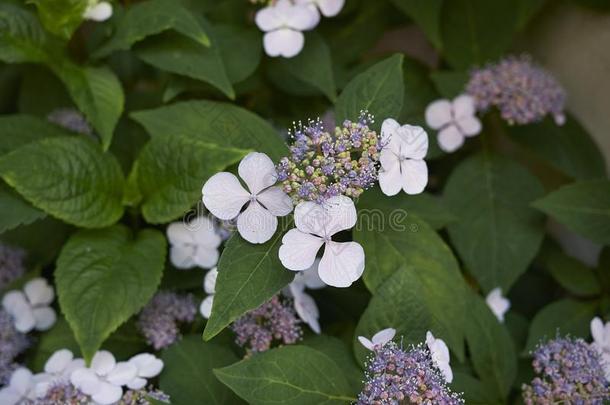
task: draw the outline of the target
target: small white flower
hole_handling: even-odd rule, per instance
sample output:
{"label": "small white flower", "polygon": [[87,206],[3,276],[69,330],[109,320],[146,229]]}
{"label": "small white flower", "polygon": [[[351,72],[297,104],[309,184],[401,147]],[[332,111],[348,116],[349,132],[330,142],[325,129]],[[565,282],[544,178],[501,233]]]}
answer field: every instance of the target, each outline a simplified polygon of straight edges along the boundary
{"label": "small white flower", "polygon": [[500,322],[504,322],[504,317],[505,313],[509,310],[510,306],[510,301],[502,295],[502,291],[500,287],[496,287],[486,296],[486,302],[488,306]]}
{"label": "small white flower", "polygon": [[450,357],[449,350],[447,346],[444,341],[440,339],[436,339],[429,330],[426,335],[426,344],[431,353],[432,360],[448,383],[451,383],[453,379],[453,375],[452,370],[450,364]]}
{"label": "small white flower", "polygon": [[71,374],[76,370],[86,367],[84,360],[80,358],[75,359],[72,352],[67,349],[61,349],[54,352],[49,358],[45,364],[43,373],[38,374],[35,376],[37,381],[35,388],[36,396],[40,398],[45,396],[49,387],[61,381],[70,381]]}
{"label": "small white flower", "polygon": [[131,364],[136,367],[137,372],[135,377],[125,385],[130,389],[138,390],[144,388],[147,383],[147,378],[153,378],[160,374],[164,366],[164,362],[152,354],[146,353],[142,353],[132,357],[127,363]]}
{"label": "small white flower", "polygon": [[373,351],[377,349],[382,347],[393,339],[396,333],[396,330],[392,328],[388,328],[380,331],[375,334],[370,340],[367,338],[362,336],[358,336],[358,339],[363,346],[369,350]]}
{"label": "small white flower", "polygon": [[203,288],[206,294],[208,295],[202,302],[199,309],[201,314],[204,318],[209,319],[211,314],[215,291],[216,282],[218,274],[217,268],[215,267],[206,273],[203,282]]}
{"label": "small white flower", "polygon": [[[202,189],[202,201],[209,211],[218,218],[222,220],[230,220],[237,217],[237,229],[242,238],[251,243],[265,243],[273,236],[277,228],[277,217],[288,215],[292,210],[292,199],[278,186],[274,186],[277,180],[277,175],[274,164],[265,153],[252,152],[243,158],[239,165],[238,170],[239,175],[250,191],[244,189],[236,176],[231,173],[225,172],[217,173],[207,180]],[[247,207],[242,213],[241,210],[247,203]]]}
{"label": "small white flower", "polygon": [[89,0],[89,3],[83,14],[83,18],[89,20],[100,22],[104,21],[110,18],[113,12],[112,6],[108,1]]}
{"label": "small white flower", "polygon": [[54,309],[50,307],[54,297],[54,290],[44,278],[35,278],[26,283],[22,291],[14,290],[5,294],[2,301],[2,305],[6,312],[10,314],[14,321],[15,328],[22,333],[27,333],[34,329],[40,331],[44,331],[50,329],[56,321],[56,314]]}
{"label": "small white flower", "polygon": [[26,368],[22,367],[15,370],[12,374],[8,385],[1,389],[0,390],[0,404],[5,405],[17,405],[25,403],[29,403],[35,399],[35,380],[33,374]]}
{"label": "small white flower", "polygon": [[428,181],[428,169],[426,163],[423,159],[428,151],[428,136],[421,126],[401,125],[393,119],[389,118],[383,121],[381,132],[384,147],[380,154],[380,160],[382,169],[379,174],[379,184],[383,193],[389,196],[397,195],[401,190],[410,195],[422,193]]}
{"label": "small white flower", "polygon": [[321,14],[326,17],[333,17],[339,14],[339,13],[343,8],[346,0],[296,0],[296,4],[303,4],[312,6],[320,11]]}
{"label": "small white flower", "polygon": [[425,112],[425,117],[427,124],[430,128],[440,130],[437,138],[440,148],[444,151],[449,153],[457,150],[463,145],[465,137],[470,137],[478,134],[482,128],[481,123],[476,116],[476,111],[474,97],[467,95],[460,95],[452,101],[446,100],[438,100],[431,103],[427,108]]}
{"label": "small white flower", "polygon": [[320,260],[316,259],[313,265],[308,269],[298,273],[288,287],[284,289],[284,294],[293,298],[294,307],[296,312],[300,319],[308,325],[315,333],[320,334],[321,330],[318,319],[319,317],[319,311],[314,299],[310,295],[305,292],[305,288],[318,289],[325,287],[327,285],[319,278],[318,271],[318,267]]}
{"label": "small white flower", "polygon": [[352,228],[355,224],[357,219],[356,209],[352,200],[345,196],[337,196],[328,199],[325,203],[303,202],[296,207],[294,217],[296,228],[289,231],[284,235],[279,252],[280,261],[287,269],[295,271],[302,271],[312,266],[321,247],[325,246],[324,253],[319,264],[318,273],[322,281],[331,286],[340,287],[348,287],[362,275],[365,265],[365,258],[364,251],[361,245],[355,242],[335,242],[330,238],[338,232]]}
{"label": "small white flower", "polygon": [[302,49],[304,45],[304,36],[301,31],[312,29],[320,19],[317,10],[306,5],[300,4],[294,4],[289,0],[279,0],[274,4],[259,10],[256,15],[255,20],[258,27],[265,33],[263,41],[265,51],[268,55],[273,57],[280,56],[287,58],[295,57]]}
{"label": "small white flower", "polygon": [[602,367],[603,367],[606,380],[610,382],[610,322],[604,323],[598,316],[591,320],[590,327],[593,340],[592,347],[599,353],[602,358]]}
{"label": "small white flower", "polygon": [[219,256],[218,248],[222,242],[221,238],[216,231],[216,227],[212,220],[206,217],[197,217],[186,224],[182,222],[175,222],[170,224],[167,229],[167,235],[170,245],[170,259],[173,265],[179,269],[188,269],[196,266],[208,269],[215,266],[218,260]]}

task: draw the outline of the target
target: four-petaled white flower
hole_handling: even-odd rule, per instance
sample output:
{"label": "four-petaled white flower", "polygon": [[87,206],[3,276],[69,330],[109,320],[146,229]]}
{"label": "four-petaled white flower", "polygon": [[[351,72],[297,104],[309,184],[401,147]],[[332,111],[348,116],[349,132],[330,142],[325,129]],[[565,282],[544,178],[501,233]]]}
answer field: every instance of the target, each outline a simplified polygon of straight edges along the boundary
{"label": "four-petaled white flower", "polygon": [[[203,202],[209,211],[218,218],[224,220],[230,220],[237,217],[237,229],[242,238],[251,243],[263,243],[269,240],[276,231],[278,221],[276,217],[288,215],[292,210],[292,200],[279,186],[275,186],[277,175],[274,164],[265,153],[252,152],[243,158],[238,167],[238,172],[248,188],[249,192],[241,185],[238,178],[231,173],[225,172],[218,173],[209,178],[202,188]],[[242,213],[241,210],[247,203],[247,207]]]}
{"label": "four-petaled white flower", "polygon": [[217,268],[215,267],[206,273],[203,282],[203,288],[207,296],[202,302],[199,309],[201,314],[204,318],[209,319],[211,314],[215,291],[216,282],[218,274]]}
{"label": "four-petaled white flower", "polygon": [[318,24],[320,20],[320,13],[326,17],[333,17],[339,14],[345,4],[345,0],[296,0],[295,3],[302,5],[307,5],[312,11],[316,16],[311,22],[309,29],[315,28]]}
{"label": "four-petaled white flower", "polygon": [[449,350],[447,346],[443,340],[435,338],[429,330],[426,335],[426,344],[431,353],[432,360],[443,376],[448,383],[451,383],[453,379],[453,374],[452,370],[450,366],[450,355]]}
{"label": "four-petaled white flower", "polygon": [[38,398],[44,397],[51,386],[62,381],[69,382],[71,374],[76,370],[86,367],[85,362],[82,358],[74,358],[73,353],[67,349],[61,349],[54,352],[49,358],[45,364],[43,373],[36,374],[35,378],[36,380],[35,391]]}
{"label": "four-petaled white flower", "polygon": [[294,307],[297,314],[302,321],[308,325],[318,335],[321,331],[318,319],[319,317],[319,311],[314,299],[310,295],[305,292],[305,288],[314,289],[319,289],[327,286],[320,278],[318,274],[318,268],[320,260],[316,259],[310,268],[297,274],[294,279],[284,291],[284,294],[293,298]]}
{"label": "four-petaled white flower", "polygon": [[149,353],[142,353],[132,357],[128,361],[128,363],[136,367],[136,376],[130,381],[125,384],[129,389],[138,390],[145,387],[147,383],[147,378],[153,378],[160,374],[164,366],[164,362],[155,356]]}
{"label": "four-petaled white flower", "polygon": [[504,317],[505,313],[509,310],[510,306],[510,301],[502,295],[502,291],[500,287],[497,287],[490,291],[486,298],[486,302],[488,306],[500,322],[504,322]]}
{"label": "four-petaled white flower", "polygon": [[280,261],[288,270],[299,271],[305,270],[312,266],[321,247],[325,246],[324,253],[319,264],[318,273],[322,281],[331,286],[338,287],[348,287],[362,275],[365,265],[365,257],[363,247],[356,242],[338,242],[332,241],[331,237],[338,232],[352,228],[355,224],[357,219],[356,209],[352,200],[345,196],[336,196],[329,199],[322,204],[307,201],[301,203],[295,208],[294,217],[296,228],[289,231],[284,235],[279,252]]}
{"label": "four-petaled white flower", "polygon": [[6,312],[10,314],[14,321],[15,328],[22,333],[27,333],[34,329],[41,331],[49,330],[56,320],[56,314],[54,309],[49,306],[52,302],[54,298],[54,290],[44,278],[35,278],[26,283],[22,291],[14,290],[5,294],[2,301],[2,305]]}
{"label": "four-petaled white flower", "polygon": [[376,333],[370,340],[367,338],[362,336],[358,336],[358,339],[363,346],[369,350],[374,351],[382,347],[393,339],[396,333],[396,330],[392,328],[386,328]]}
{"label": "four-petaled white flower", "polygon": [[111,17],[113,12],[112,6],[108,1],[89,0],[88,5],[83,14],[84,19],[96,21],[101,22],[106,20]]}
{"label": "four-petaled white flower", "polygon": [[257,12],[255,19],[257,25],[265,34],[263,39],[263,43],[265,51],[268,55],[273,57],[280,56],[287,58],[295,57],[303,48],[305,39],[302,31],[311,29],[316,26],[319,19],[319,15],[316,9],[303,4],[294,4],[289,0],[278,0],[276,3],[262,9]]}
{"label": "four-petaled white flower", "polygon": [[444,151],[449,153],[457,150],[463,145],[465,137],[470,137],[478,134],[482,128],[481,123],[476,116],[476,111],[474,99],[471,95],[460,95],[452,101],[446,100],[438,100],[430,104],[425,111],[425,117],[427,124],[430,128],[440,130],[437,137],[440,148]]}
{"label": "four-petaled white flower", "polygon": [[604,323],[599,317],[595,317],[591,322],[590,327],[593,340],[592,347],[598,352],[602,359],[602,365],[606,379],[606,380],[610,382],[610,322]]}
{"label": "four-petaled white flower", "polygon": [[214,222],[210,219],[206,217],[201,216],[192,220],[187,224],[180,222],[175,222],[169,225],[167,229],[167,235],[170,245],[170,260],[175,267],[181,269],[188,269],[196,266],[208,269],[214,267],[218,261],[219,254],[218,248],[222,241],[220,236],[217,234]]}
{"label": "four-petaled white flower", "polygon": [[15,370],[12,374],[8,385],[1,389],[0,390],[0,404],[5,405],[17,405],[26,403],[30,403],[36,398],[35,391],[35,380],[31,371],[26,368],[22,367]]}
{"label": "four-petaled white flower", "polygon": [[383,193],[389,196],[396,195],[401,190],[410,195],[422,193],[428,181],[428,170],[427,165],[423,158],[427,155],[428,145],[428,136],[421,126],[401,125],[393,119],[389,118],[383,121],[381,132],[384,147],[380,154],[380,160],[382,169],[379,174],[379,184]]}

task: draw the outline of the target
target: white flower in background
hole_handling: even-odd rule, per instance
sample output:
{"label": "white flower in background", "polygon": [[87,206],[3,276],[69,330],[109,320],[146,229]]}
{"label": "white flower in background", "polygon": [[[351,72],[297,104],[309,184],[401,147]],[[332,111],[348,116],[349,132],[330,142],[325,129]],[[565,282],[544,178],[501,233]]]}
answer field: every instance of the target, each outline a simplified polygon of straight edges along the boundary
{"label": "white flower in background", "polygon": [[49,306],[52,302],[54,298],[54,290],[44,278],[35,278],[26,283],[22,291],[14,290],[5,294],[2,301],[3,308],[10,314],[14,321],[15,328],[22,333],[27,333],[34,329],[41,331],[45,331],[52,327],[56,320],[56,314],[54,309]]}
{"label": "white flower in background", "polygon": [[206,273],[203,282],[203,288],[207,296],[202,302],[199,309],[201,314],[204,318],[209,319],[211,312],[214,298],[216,282],[218,274],[217,268],[215,267]]}
{"label": "white flower in background", "polygon": [[319,11],[323,16],[328,17],[333,17],[339,14],[343,8],[345,4],[345,0],[295,0],[296,4],[300,4],[307,5],[315,9],[316,13]]}
{"label": "white flower in background", "polygon": [[381,132],[382,140],[384,146],[380,154],[381,170],[379,174],[379,184],[383,193],[389,196],[397,195],[401,189],[406,193],[411,195],[421,193],[427,185],[428,179],[428,170],[427,165],[423,158],[427,155],[428,145],[428,136],[421,126],[402,125],[390,118],[383,121]]}
{"label": "white flower in background", "polygon": [[167,235],[170,245],[170,260],[175,267],[181,269],[188,269],[196,266],[209,269],[215,266],[219,257],[219,253],[218,248],[222,242],[221,238],[216,231],[216,227],[213,221],[206,217],[201,216],[192,220],[187,224],[180,222],[175,222],[170,224],[167,229]]}
{"label": "white flower in background", "polygon": [[450,357],[449,350],[447,346],[444,341],[440,339],[436,339],[429,330],[426,335],[426,344],[431,353],[431,356],[434,363],[440,371],[447,383],[451,383],[453,379],[453,375],[452,370],[450,366]]}
{"label": "white flower in background", "polygon": [[318,251],[324,245],[324,253],[319,263],[318,270],[319,277],[328,285],[338,287],[348,287],[362,275],[365,265],[364,261],[365,257],[363,247],[355,242],[335,242],[330,238],[338,232],[352,228],[355,224],[357,219],[356,209],[352,200],[345,196],[330,197],[323,205],[308,201],[300,203],[295,210],[294,217],[296,228],[289,231],[284,235],[279,252],[279,257],[283,265],[289,270],[298,271],[306,270],[313,265]]}
{"label": "white flower in background", "polygon": [[319,278],[318,271],[318,267],[320,260],[316,259],[313,265],[307,270],[297,273],[294,279],[284,291],[285,295],[292,297],[295,310],[300,319],[309,326],[318,335],[321,331],[318,319],[319,317],[319,311],[314,299],[310,295],[305,292],[305,288],[314,289],[320,289],[327,285]]}
{"label": "white flower in background", "polygon": [[72,352],[67,349],[61,349],[54,352],[49,358],[45,364],[44,368],[44,372],[36,375],[36,382],[35,391],[38,398],[44,397],[51,386],[62,381],[68,382],[72,373],[76,370],[86,367],[84,360],[80,358],[75,359]]}
{"label": "white flower in background", "polygon": [[382,347],[393,339],[396,333],[396,330],[392,328],[388,328],[380,331],[375,334],[370,340],[367,338],[362,336],[358,336],[358,339],[363,346],[369,350],[373,351],[377,349]]}
{"label": "white flower in background", "polygon": [[593,338],[592,346],[599,354],[602,358],[602,364],[607,382],[610,381],[610,322],[604,323],[599,317],[595,317],[590,324],[591,334]]}
{"label": "white flower in background", "polygon": [[113,12],[112,6],[108,1],[89,0],[89,3],[83,14],[84,19],[96,21],[101,22],[106,20],[110,18]]}
{"label": "white flower in background", "polygon": [[431,103],[427,108],[425,112],[425,117],[427,124],[430,128],[440,130],[437,137],[440,148],[444,151],[449,153],[457,150],[463,145],[465,137],[471,137],[478,134],[482,128],[481,123],[476,116],[475,101],[473,97],[468,95],[460,95],[452,101],[446,100],[438,100]]}
{"label": "white flower in background", "polygon": [[[245,190],[237,177],[231,173],[225,172],[217,173],[207,180],[202,189],[202,200],[207,209],[220,220],[230,220],[237,217],[237,229],[242,238],[251,243],[263,243],[269,240],[277,229],[277,217],[288,215],[292,210],[292,199],[278,186],[274,186],[277,180],[277,175],[274,164],[265,153],[252,152],[243,158],[238,167],[238,173],[250,191]],[[246,204],[247,208],[242,212],[241,211]]]}
{"label": "white flower in background", "polygon": [[273,57],[280,56],[287,58],[295,57],[303,48],[305,39],[302,31],[312,29],[320,19],[317,10],[306,5],[300,4],[294,4],[289,0],[279,0],[275,3],[258,11],[255,17],[255,21],[258,27],[264,32],[263,44],[265,51],[268,55]]}
{"label": "white flower in background", "polygon": [[12,374],[8,385],[1,389],[0,390],[0,404],[5,405],[17,405],[26,403],[30,403],[36,398],[35,393],[35,380],[33,374],[26,368],[22,367],[15,370]]}
{"label": "white flower in background", "polygon": [[144,388],[147,383],[147,378],[153,378],[160,374],[164,366],[164,362],[155,356],[149,353],[142,353],[132,357],[128,361],[128,363],[136,367],[137,372],[135,377],[125,385],[130,389],[138,390]]}
{"label": "white flower in background", "polygon": [[505,313],[509,310],[510,306],[510,301],[502,295],[502,291],[500,287],[496,287],[486,296],[486,302],[488,306],[500,322],[504,322],[504,317]]}

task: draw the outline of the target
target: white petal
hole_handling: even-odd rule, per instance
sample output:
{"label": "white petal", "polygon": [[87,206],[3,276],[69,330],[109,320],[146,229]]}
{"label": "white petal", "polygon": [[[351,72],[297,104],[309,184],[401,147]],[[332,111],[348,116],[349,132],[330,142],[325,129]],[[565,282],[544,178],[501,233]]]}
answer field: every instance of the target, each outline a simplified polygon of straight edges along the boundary
{"label": "white petal", "polygon": [[382,346],[391,341],[394,337],[396,333],[396,329],[392,328],[387,328],[378,332],[372,337],[372,341],[374,345],[378,346]]}
{"label": "white petal", "polygon": [[108,2],[103,1],[91,7],[88,7],[83,15],[83,18],[90,20],[101,22],[106,20],[111,17],[113,12],[112,5]]}
{"label": "white petal", "polygon": [[201,246],[196,249],[195,254],[193,258],[194,262],[197,266],[205,269],[209,269],[213,267],[217,264],[219,257],[219,251],[214,248],[206,248]]}
{"label": "white petal", "polygon": [[57,374],[62,373],[65,368],[72,362],[73,358],[73,354],[70,350],[66,349],[61,349],[54,352],[49,358],[45,364],[44,369],[45,373],[50,373]]}
{"label": "white petal", "polygon": [[420,160],[426,156],[428,148],[428,136],[423,127],[407,125],[403,125],[396,132],[401,141],[400,150],[400,156],[404,158],[416,159]]}
{"label": "white petal", "polygon": [[400,125],[397,121],[391,118],[388,118],[383,121],[381,129],[381,138],[383,143],[387,145],[394,137],[395,132],[397,131]]}
{"label": "white petal", "polygon": [[70,379],[71,374],[76,370],[86,368],[86,365],[84,359],[80,358],[79,358],[72,360],[63,371],[62,373],[62,377],[69,379]]}
{"label": "white petal", "polygon": [[36,319],[33,311],[31,307],[26,304],[22,308],[18,308],[14,314],[12,314],[15,328],[20,332],[27,333],[33,330],[36,326]]}
{"label": "white petal", "polygon": [[0,390],[0,404],[13,405],[17,405],[22,398],[22,396],[11,388],[12,387],[8,386],[1,389]]}
{"label": "white petal", "polygon": [[317,9],[309,5],[300,5],[298,4],[287,6],[288,2],[282,2],[283,4],[278,3],[277,6],[278,13],[281,13],[284,20],[284,26],[298,31],[307,30],[315,27],[319,21],[319,15]]}
{"label": "white petal", "polygon": [[193,267],[196,265],[194,256],[197,249],[193,246],[179,245],[174,245],[170,247],[170,260],[173,266],[179,269],[188,269]]}
{"label": "white petal", "polygon": [[70,377],[70,382],[84,393],[88,395],[92,395],[97,392],[100,388],[101,382],[99,378],[92,369],[83,368],[73,371]]}
{"label": "white petal", "polygon": [[590,325],[591,335],[592,335],[594,342],[603,347],[605,338],[604,331],[604,326],[602,321],[598,316],[592,319]]}
{"label": "white petal", "polygon": [[54,309],[50,307],[41,307],[33,309],[33,313],[35,320],[35,329],[39,331],[45,331],[50,329],[55,323],[57,319],[56,313]]}
{"label": "white petal", "polygon": [[259,29],[265,32],[275,30],[279,28],[283,25],[283,21],[281,17],[277,13],[276,7],[270,6],[261,9],[257,12],[255,18],[255,22]]}
{"label": "white petal", "polygon": [[290,270],[297,271],[307,270],[314,262],[317,253],[324,241],[321,238],[302,232],[297,229],[291,229],[282,237],[282,245],[280,246],[278,255],[283,266]]}
{"label": "white petal", "polygon": [[200,305],[199,309],[200,313],[205,319],[209,319],[211,315],[212,307],[213,305],[214,295],[209,295],[204,299]]}
{"label": "white petal", "polygon": [[352,283],[360,278],[364,270],[365,265],[364,260],[364,251],[361,245],[355,242],[331,242],[325,243],[325,251],[320,262],[319,269],[320,278],[328,285],[336,287],[349,287]]}
{"label": "white petal", "polygon": [[229,220],[234,218],[238,215],[242,208],[248,201],[250,194],[242,186],[236,176],[231,173],[226,172],[222,172],[214,175],[207,180],[202,189],[202,200],[207,209],[215,216],[223,220]]}
{"label": "white petal", "polygon": [[33,375],[31,371],[24,367],[20,367],[13,372],[10,379],[9,385],[11,388],[22,396],[26,396],[33,388],[33,380],[32,382]]}
{"label": "white petal", "polygon": [[277,218],[271,214],[268,210],[263,207],[256,201],[251,201],[246,210],[238,216],[237,223],[237,228],[239,233],[242,238],[251,243],[257,244],[264,243],[271,239],[277,228]]}
{"label": "white petal", "polygon": [[337,15],[341,11],[345,4],[345,0],[317,0],[318,5],[322,14],[326,17],[333,17]]}
{"label": "white petal", "polygon": [[54,296],[54,291],[53,287],[49,285],[46,279],[42,278],[35,278],[26,283],[24,287],[24,292],[30,304],[34,306],[39,305],[48,305],[53,302]]}
{"label": "white petal", "polygon": [[96,352],[91,362],[91,369],[95,371],[97,375],[101,376],[105,376],[113,370],[116,365],[116,361],[114,357],[111,352],[104,350]]}
{"label": "white petal", "polygon": [[194,244],[194,235],[186,225],[182,222],[173,222],[167,227],[166,232],[167,237],[170,244],[178,245],[189,244]]}
{"label": "white petal", "polygon": [[282,190],[278,185],[267,189],[257,195],[257,200],[270,212],[275,216],[283,216],[288,215],[292,211],[293,207],[292,199],[285,193]]}
{"label": "white petal", "polygon": [[453,378],[453,374],[450,365],[449,366],[450,356],[449,351],[447,346],[443,340],[435,338],[429,330],[426,335],[426,343],[431,353],[432,360],[439,369],[447,382],[450,383]]}
{"label": "white petal", "polygon": [[215,288],[218,275],[218,271],[216,266],[206,273],[203,284],[204,291],[208,294],[214,294],[215,292]]}
{"label": "white petal", "polygon": [[238,174],[243,179],[251,193],[256,195],[264,189],[275,184],[277,180],[277,174],[273,162],[266,154],[257,152],[251,152],[242,159],[238,167]]}
{"label": "white petal", "polygon": [[119,362],[112,371],[109,372],[106,378],[108,382],[114,385],[120,386],[126,384],[135,378],[138,374],[138,370],[135,364],[128,362]]}
{"label": "white petal", "polygon": [[455,98],[452,103],[453,115],[456,119],[467,117],[472,117],[476,113],[475,102],[474,98],[469,95],[464,94]]}
{"label": "white petal", "polygon": [[189,222],[187,227],[192,233],[192,237],[195,243],[199,246],[204,246],[210,248],[216,248],[220,245],[222,241],[219,235],[217,234],[215,224],[210,218],[203,216],[199,216]]}
{"label": "white petal", "polygon": [[[313,3],[309,2],[308,7],[309,17],[309,21],[307,25],[303,26],[302,30],[306,30],[305,31],[314,29],[319,23],[321,19],[320,13],[317,8]],[[296,4],[299,4],[298,0]]]}
{"label": "white petal", "polygon": [[20,291],[14,290],[6,293],[3,298],[2,305],[5,311],[12,315],[21,310],[29,305],[25,295]]}
{"label": "white petal", "polygon": [[424,191],[428,181],[428,170],[426,162],[422,160],[416,160],[408,159],[401,162],[402,187],[405,192],[410,195],[418,194]]}
{"label": "white petal", "polygon": [[[294,306],[297,313],[301,320],[310,326],[310,327],[315,333],[320,334],[320,326],[318,321],[319,315],[319,311],[317,306],[313,298],[309,295],[302,291],[299,291],[294,297]],[[296,290],[293,290],[293,295]]]}
{"label": "white petal", "polygon": [[372,341],[367,338],[363,336],[358,336],[358,339],[361,344],[366,348],[369,350],[373,351],[374,349],[374,345]]}
{"label": "white petal", "polygon": [[160,374],[163,368],[164,364],[162,360],[153,355],[149,353],[142,353],[132,357],[128,362],[135,365],[138,371],[138,377],[150,378],[155,377]]}
{"label": "white petal", "polygon": [[457,119],[456,122],[457,126],[459,127],[462,133],[466,136],[472,136],[476,135],[480,133],[482,128],[482,125],[479,119],[475,116],[467,116]]}
{"label": "white petal", "polygon": [[458,129],[455,125],[450,125],[439,132],[437,139],[440,148],[444,151],[448,153],[452,153],[458,149],[463,145],[464,141],[464,136]]}
{"label": "white petal", "polygon": [[502,296],[501,290],[499,287],[494,289],[488,294],[486,298],[486,302],[488,306],[501,323],[504,321],[504,315],[510,307],[510,301]]}
{"label": "white petal", "polygon": [[96,402],[101,405],[111,405],[120,400],[123,394],[123,391],[121,387],[105,382],[101,382],[99,390],[94,394],[92,395],[92,399]]}
{"label": "white petal", "polygon": [[452,118],[452,106],[450,101],[445,99],[435,101],[428,105],[425,112],[425,116],[426,122],[429,127],[433,129],[439,129],[450,122],[451,122]]}
{"label": "white petal", "polygon": [[437,366],[441,372],[447,383],[451,383],[453,379],[453,375],[451,367],[449,363],[438,363]]}
{"label": "white petal", "polygon": [[137,377],[136,377],[126,385],[129,389],[136,390],[137,390],[141,389],[145,387],[147,383],[147,380],[143,378]]}
{"label": "white petal", "polygon": [[296,226],[301,232],[309,233],[323,237],[329,237],[340,231],[350,229],[354,226],[357,220],[357,215],[354,203],[351,199],[345,196],[339,196],[330,198],[322,204],[318,204],[313,202],[301,202],[295,209],[294,217]]}
{"label": "white petal", "polygon": [[264,36],[263,41],[265,51],[269,56],[274,57],[281,56],[287,58],[291,58],[297,55],[302,49],[304,45],[304,36],[301,32],[286,28],[282,28],[271,32],[267,32]]}
{"label": "white petal", "polygon": [[399,193],[402,187],[403,183],[401,172],[400,163],[397,157],[394,165],[388,168],[388,164],[379,172],[378,179],[381,190],[384,194],[389,196],[393,196]]}

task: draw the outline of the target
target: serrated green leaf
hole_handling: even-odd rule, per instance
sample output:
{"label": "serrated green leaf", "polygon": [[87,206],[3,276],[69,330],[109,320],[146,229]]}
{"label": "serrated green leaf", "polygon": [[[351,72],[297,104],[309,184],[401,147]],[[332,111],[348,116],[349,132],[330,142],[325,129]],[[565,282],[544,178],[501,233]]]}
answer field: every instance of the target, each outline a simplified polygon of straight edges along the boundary
{"label": "serrated green leaf", "polygon": [[63,248],[57,261],[55,278],[60,307],[72,329],[85,359],[89,361],[108,336],[122,324],[139,311],[153,296],[160,282],[166,254],[166,246],[165,237],[159,231],[147,229],[140,232],[133,238],[129,229],[120,224],[109,228],[98,230],[83,230],[73,235]]}
{"label": "serrated green leaf", "polygon": [[448,226],[449,234],[456,249],[464,261],[466,266],[474,275],[485,291],[498,287],[508,291],[517,278],[525,271],[537,252],[543,237],[544,218],[528,205],[543,194],[543,190],[538,180],[519,164],[502,157],[485,152],[460,163],[455,169],[448,180],[444,191],[446,207],[459,219]]}
{"label": "serrated green leaf", "polygon": [[273,349],[227,367],[213,370],[216,377],[241,397],[253,405],[267,405],[281,403],[288,403],[293,405],[338,404],[356,401],[349,394],[350,390],[347,382],[343,376],[343,371],[326,355],[309,347],[301,346],[286,346],[277,349]]}
{"label": "serrated green leaf", "polygon": [[33,207],[17,194],[2,182],[0,182],[0,206],[6,215],[0,216],[0,233],[2,233],[23,224],[29,224],[37,220],[45,217],[45,213]]}
{"label": "serrated green leaf", "polygon": [[122,216],[123,208],[121,203],[124,184],[124,178],[118,163],[112,155],[102,153],[98,146],[84,138],[71,136],[46,138],[25,145],[5,155],[0,158],[0,176],[34,206],[68,223],[87,228],[98,228],[113,224]]}
{"label": "serrated green leaf", "polygon": [[71,134],[62,128],[35,116],[20,114],[16,115],[8,115],[0,116],[0,156],[17,148],[28,143],[47,137],[66,136]]}
{"label": "serrated green leaf", "polygon": [[442,49],[442,43],[440,33],[440,16],[443,0],[391,0],[392,3],[403,12],[417,23],[425,33],[429,41],[438,49]]}
{"label": "serrated green leaf", "polygon": [[564,288],[574,294],[579,295],[596,295],[601,293],[601,287],[595,275],[594,271],[586,266],[578,260],[568,256],[558,251],[554,251],[546,258],[545,263],[549,271],[555,280]]}
{"label": "serrated green leaf", "polygon": [[78,0],[30,0],[28,1],[36,5],[41,22],[48,31],[66,40],[70,39],[74,31],[81,23],[83,19],[83,15],[88,5],[88,1]]}
{"label": "serrated green leaf", "polygon": [[562,187],[555,191],[534,202],[533,206],[549,215],[572,230],[598,243],[605,244],[610,244],[610,180],[591,180],[573,183]]}

